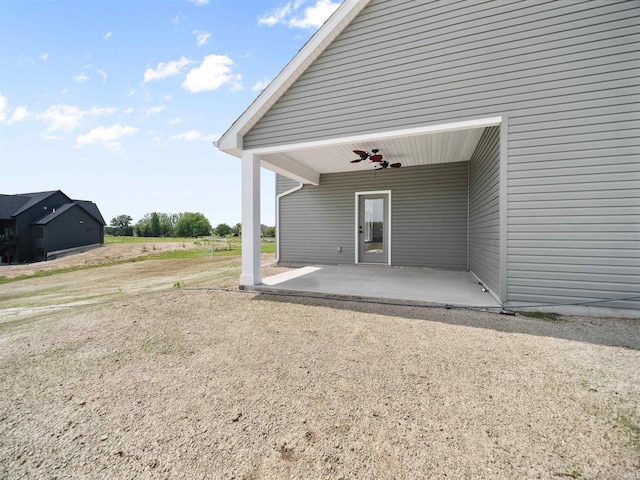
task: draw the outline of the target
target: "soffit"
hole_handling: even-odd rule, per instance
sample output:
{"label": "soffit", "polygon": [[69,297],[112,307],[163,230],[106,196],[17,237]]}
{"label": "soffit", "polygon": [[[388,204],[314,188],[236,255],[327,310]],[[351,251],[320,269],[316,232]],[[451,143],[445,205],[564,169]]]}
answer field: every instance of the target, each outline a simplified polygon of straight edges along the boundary
{"label": "soffit", "polygon": [[270,161],[274,164],[280,163],[284,157],[320,174],[336,173],[369,170],[374,169],[376,164],[367,160],[356,163],[349,163],[357,157],[352,150],[364,150],[370,152],[376,147],[385,160],[391,163],[401,162],[403,168],[422,165],[468,161],[471,157],[480,139],[485,127],[460,130],[385,138],[378,140],[373,139],[361,142],[341,143],[296,149],[284,152],[264,153],[259,155],[265,168],[270,169]]}

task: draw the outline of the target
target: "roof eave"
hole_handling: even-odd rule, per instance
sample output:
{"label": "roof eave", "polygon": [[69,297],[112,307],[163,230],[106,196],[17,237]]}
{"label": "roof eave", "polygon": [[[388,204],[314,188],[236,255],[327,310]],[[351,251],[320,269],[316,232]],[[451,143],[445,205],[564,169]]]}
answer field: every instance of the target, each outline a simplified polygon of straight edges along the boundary
{"label": "roof eave", "polygon": [[318,57],[369,2],[371,0],[346,0],[300,50],[277,76],[231,126],[214,145],[220,150],[240,158],[243,150],[243,137],[302,74],[311,63]]}

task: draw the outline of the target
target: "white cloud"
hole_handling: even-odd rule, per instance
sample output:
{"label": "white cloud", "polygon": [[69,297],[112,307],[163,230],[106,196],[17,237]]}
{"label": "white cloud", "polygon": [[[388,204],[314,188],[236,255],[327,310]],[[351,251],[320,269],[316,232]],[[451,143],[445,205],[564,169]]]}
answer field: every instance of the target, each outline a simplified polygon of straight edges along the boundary
{"label": "white cloud", "polygon": [[173,99],[173,95],[165,95],[164,94],[163,99],[168,102],[172,100]]}
{"label": "white cloud", "polygon": [[180,12],[171,20],[175,27],[176,25],[176,27],[185,20],[186,20],[186,16]]}
{"label": "white cloud", "polygon": [[19,122],[31,116],[31,112],[30,114],[25,106],[19,106],[14,109],[12,116],[9,119],[7,123],[10,124],[14,123]]}
{"label": "white cloud", "polygon": [[3,121],[5,117],[5,111],[7,107],[7,102],[6,97],[5,97],[0,94],[0,121]]}
{"label": "white cloud", "polygon": [[177,125],[183,122],[183,119],[179,117],[173,119],[168,122],[169,125]]}
{"label": "white cloud", "polygon": [[134,109],[131,107],[128,108],[123,111],[125,114],[129,114],[133,113]]}
{"label": "white cloud", "polygon": [[107,74],[104,70],[100,69],[97,69],[96,71],[103,79],[103,84],[106,84]]}
{"label": "white cloud", "polygon": [[46,110],[37,117],[47,124],[47,133],[58,131],[70,132],[76,129],[79,125],[81,120],[87,116],[106,117],[116,112],[116,108],[106,107],[94,107],[87,111],[84,111],[75,106],[67,105],[52,105]]}
{"label": "white cloud", "polygon": [[40,56],[41,59],[45,61],[48,59],[48,53],[42,53]]}
{"label": "white cloud", "polygon": [[99,127],[93,129],[85,135],[81,135],[76,138],[76,148],[81,148],[87,145],[96,144],[101,144],[107,148],[117,151],[121,149],[121,145],[119,139],[125,136],[132,135],[138,131],[137,128],[129,126],[121,126],[120,124],[116,124],[110,127]]}
{"label": "white cloud", "polygon": [[33,114],[28,112],[27,108],[23,106],[19,106],[14,109],[10,117],[7,120],[7,116],[9,112],[8,102],[5,96],[0,95],[0,122],[6,123],[8,125],[21,121],[27,118]]}
{"label": "white cloud", "polygon": [[258,25],[274,26],[279,23],[283,23],[288,16],[296,9],[302,4],[302,1],[298,0],[294,2],[290,2],[279,8],[274,10],[271,14],[265,16],[261,16],[258,20]]}
{"label": "white cloud", "polygon": [[329,0],[317,0],[315,5],[308,7],[304,10],[304,16],[301,18],[292,18],[289,22],[290,26],[302,28],[318,28],[331,16],[340,5],[340,3]]}
{"label": "white cloud", "polygon": [[267,80],[262,80],[264,81],[259,81],[251,87],[252,92],[253,91],[261,91],[265,89],[268,85],[270,82]]}
{"label": "white cloud", "polygon": [[148,109],[147,109],[145,113],[148,115],[151,115],[159,113],[166,109],[166,106],[159,106],[155,107],[152,107]]}
{"label": "white cloud", "polygon": [[324,0],[317,0],[312,4],[303,8],[307,2],[303,0],[294,0],[266,15],[259,17],[258,21],[258,25],[273,26],[279,24],[286,24],[291,27],[302,28],[307,29],[320,27],[340,5],[342,1]]}
{"label": "white cloud", "polygon": [[200,46],[205,45],[208,39],[211,35],[210,33],[196,30],[191,33],[195,36],[196,36],[197,46]]}
{"label": "white cloud", "polygon": [[208,55],[204,59],[201,65],[193,69],[188,73],[182,87],[193,93],[216,89],[228,83],[233,90],[241,89],[241,82],[242,76],[239,74],[232,74],[231,66],[233,65],[233,61],[228,57],[224,55]]}
{"label": "white cloud", "polygon": [[196,5],[201,6],[209,4],[209,0],[189,0],[190,2],[195,4]]}
{"label": "white cloud", "polygon": [[47,131],[50,132],[56,131],[71,132],[79,125],[80,121],[86,114],[77,107],[69,105],[51,105],[46,111],[39,115],[39,118],[45,122],[48,126]]}
{"label": "white cloud", "polygon": [[83,83],[89,80],[91,78],[84,73],[82,73],[74,77],[74,81],[78,82],[79,83]]}
{"label": "white cloud", "polygon": [[179,60],[166,63],[159,63],[156,69],[148,68],[144,74],[144,83],[154,80],[159,80],[171,76],[179,75],[185,67],[193,62],[185,57],[181,57]]}
{"label": "white cloud", "polygon": [[104,33],[103,39],[107,40],[111,38],[112,36],[112,32],[110,31],[105,34]]}
{"label": "white cloud", "polygon": [[200,132],[196,130],[192,130],[173,136],[168,139],[172,140],[193,141],[211,141],[215,140],[216,136],[214,135],[204,135]]}
{"label": "white cloud", "polygon": [[88,113],[93,116],[101,116],[106,117],[111,115],[117,111],[117,109],[112,107],[92,107],[89,111]]}

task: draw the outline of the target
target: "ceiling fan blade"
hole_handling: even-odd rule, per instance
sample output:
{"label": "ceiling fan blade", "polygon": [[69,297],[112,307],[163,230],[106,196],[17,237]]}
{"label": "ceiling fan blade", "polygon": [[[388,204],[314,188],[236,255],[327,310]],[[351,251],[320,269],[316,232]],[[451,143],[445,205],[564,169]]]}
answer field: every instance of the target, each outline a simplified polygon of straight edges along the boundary
{"label": "ceiling fan blade", "polygon": [[353,153],[355,153],[355,154],[365,158],[369,156],[370,155],[366,152],[361,150],[354,150]]}
{"label": "ceiling fan blade", "polygon": [[383,156],[381,154],[377,154],[369,157],[369,159],[373,162],[378,162],[382,161]]}
{"label": "ceiling fan blade", "polygon": [[399,168],[401,167],[401,163],[395,163],[388,165],[393,168]]}
{"label": "ceiling fan blade", "polygon": [[349,163],[357,163],[362,161],[364,159],[360,158],[359,159],[353,160]]}

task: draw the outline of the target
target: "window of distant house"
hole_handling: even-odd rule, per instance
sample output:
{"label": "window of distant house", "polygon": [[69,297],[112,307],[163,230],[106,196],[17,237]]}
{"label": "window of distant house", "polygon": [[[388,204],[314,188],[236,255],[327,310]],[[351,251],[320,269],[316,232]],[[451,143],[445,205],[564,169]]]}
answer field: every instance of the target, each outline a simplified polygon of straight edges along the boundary
{"label": "window of distant house", "polygon": [[35,228],[35,238],[44,238],[44,226],[38,226],[36,227]]}

